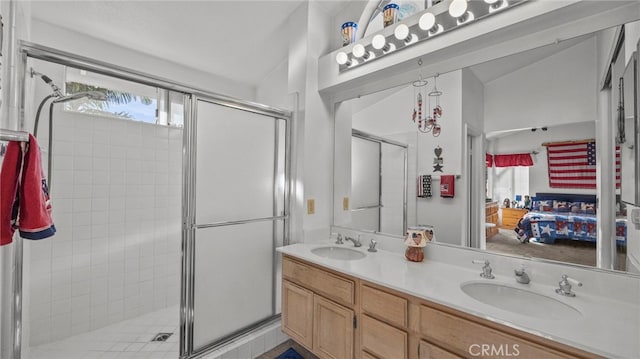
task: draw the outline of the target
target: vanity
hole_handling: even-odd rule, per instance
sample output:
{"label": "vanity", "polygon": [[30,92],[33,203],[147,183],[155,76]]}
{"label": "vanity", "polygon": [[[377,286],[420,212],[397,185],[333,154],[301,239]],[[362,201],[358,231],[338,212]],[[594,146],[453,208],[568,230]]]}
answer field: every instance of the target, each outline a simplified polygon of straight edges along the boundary
{"label": "vanity", "polygon": [[[283,254],[282,269],[282,329],[286,334],[321,358],[444,358],[489,357],[558,358],[637,357],[640,353],[637,337],[640,333],[640,306],[630,298],[640,292],[640,284],[623,276],[613,279],[605,277],[611,273],[591,275],[588,282],[569,290],[575,297],[564,296],[555,292],[563,274],[579,278],[581,269],[563,267],[488,254],[473,250],[430,244],[425,249],[425,262],[408,262],[401,252],[382,250],[372,253],[362,247],[354,248],[351,243],[339,245],[329,242],[291,245],[277,249]],[[634,288],[629,298],[612,298],[600,296],[607,285],[613,290]],[[530,284],[517,283],[513,273],[523,263],[531,278]],[[485,259],[493,268],[494,280],[481,277]],[[477,259],[483,264],[472,264]]]}

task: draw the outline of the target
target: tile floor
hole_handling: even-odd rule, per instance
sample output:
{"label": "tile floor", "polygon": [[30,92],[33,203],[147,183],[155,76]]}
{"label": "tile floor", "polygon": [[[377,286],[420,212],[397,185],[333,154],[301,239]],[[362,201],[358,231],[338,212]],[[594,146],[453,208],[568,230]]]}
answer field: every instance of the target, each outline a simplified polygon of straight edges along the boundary
{"label": "tile floor", "polygon": [[[97,359],[118,358],[141,359],[174,359],[178,358],[179,346],[179,309],[177,305],[171,307],[85,333],[60,341],[33,347],[22,357],[26,359]],[[150,342],[156,333],[174,333],[164,342]]]}
{"label": "tile floor", "polygon": [[[23,353],[23,359],[118,359],[122,358],[135,359],[177,359],[179,350],[179,306],[174,306],[118,323],[93,331],[85,333],[60,341],[33,347]],[[228,348],[222,348],[204,357],[208,359],[250,359],[259,357],[266,352],[266,358],[276,357],[275,353],[285,351],[285,347],[273,349],[290,338],[281,332],[280,323],[276,322],[260,329],[246,337],[240,339]],[[174,333],[164,342],[150,342],[157,333]]]}

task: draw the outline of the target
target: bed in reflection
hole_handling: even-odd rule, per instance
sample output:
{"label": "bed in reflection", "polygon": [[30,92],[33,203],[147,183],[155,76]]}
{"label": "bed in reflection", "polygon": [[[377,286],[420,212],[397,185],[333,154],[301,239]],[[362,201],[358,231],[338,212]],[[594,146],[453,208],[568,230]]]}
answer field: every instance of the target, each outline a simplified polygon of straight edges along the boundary
{"label": "bed in reflection", "polygon": [[[524,243],[533,240],[548,244],[554,243],[556,239],[569,239],[581,241],[595,242],[597,237],[596,200],[595,195],[544,193],[539,193],[533,198],[531,211],[522,217],[515,229],[519,240]],[[616,244],[621,245],[626,245],[626,218],[616,218]]]}

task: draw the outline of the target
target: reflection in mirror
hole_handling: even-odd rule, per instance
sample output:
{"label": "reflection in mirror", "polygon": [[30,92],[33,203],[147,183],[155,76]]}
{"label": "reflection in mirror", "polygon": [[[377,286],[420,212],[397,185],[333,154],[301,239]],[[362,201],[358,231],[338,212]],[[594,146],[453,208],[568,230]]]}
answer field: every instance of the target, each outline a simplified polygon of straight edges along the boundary
{"label": "reflection in mirror", "polygon": [[399,142],[365,133],[354,129],[352,133],[351,170],[351,205],[352,225],[356,228],[385,233],[389,233],[402,235],[406,230],[407,155],[407,145]]}
{"label": "reflection in mirror", "polygon": [[637,165],[638,142],[637,144],[638,110],[636,104],[638,95],[637,52],[630,57],[623,74],[618,83],[619,90],[622,94],[619,100],[618,109],[618,130],[617,139],[621,146],[621,165],[623,169],[622,174],[621,202],[640,206],[640,185],[637,180]]}
{"label": "reflection in mirror", "polygon": [[[341,173],[340,168],[352,168],[363,160],[357,152],[353,152],[347,167],[340,158],[340,142],[348,128],[407,144],[408,153],[406,226],[432,225],[438,233],[438,242],[459,245],[475,243],[470,230],[475,215],[485,216],[485,208],[498,207],[496,220],[490,220],[491,210],[486,210],[487,232],[481,234],[476,247],[496,252],[594,266],[596,261],[597,216],[590,211],[590,203],[596,203],[595,157],[586,160],[594,174],[564,187],[550,187],[548,152],[548,144],[567,141],[590,142],[597,148],[600,91],[608,91],[611,97],[610,118],[615,119],[619,96],[615,90],[631,56],[618,46],[619,28],[586,35],[440,75],[436,85],[443,94],[440,99],[442,109],[441,134],[437,137],[419,132],[411,117],[417,102],[414,87],[410,84],[339,103],[336,112],[336,175],[334,188],[336,200],[351,194],[353,201],[357,192]],[[640,234],[633,226],[627,226],[627,206],[620,201],[620,187],[616,191],[616,228],[617,250],[616,269],[625,270],[634,255],[640,257]],[[532,164],[524,166],[490,167],[473,175],[473,163],[485,159],[483,152],[498,155],[524,154],[530,157]],[[517,224],[534,205],[539,205],[538,196],[550,202],[549,213],[529,222],[528,235],[518,237]],[[355,229],[372,229],[356,221],[352,212],[335,209],[334,224]],[[433,180],[432,197],[418,199],[416,180],[421,175],[431,175]],[[440,197],[439,179],[441,175],[456,175],[454,198]],[[636,42],[640,35],[640,26],[636,23],[628,27],[627,40]],[[486,203],[474,200],[478,181],[484,183]],[[471,145],[476,137],[484,142],[481,160]],[[574,234],[571,211],[582,216]],[[433,74],[416,73],[416,80],[424,74],[430,88],[433,84]],[[600,62],[611,63],[608,81],[603,81],[607,65]],[[634,166],[638,159],[631,157],[623,169]],[[442,164],[442,172],[433,172],[439,157]],[[397,230],[386,231],[380,226],[379,232],[398,235]],[[524,209],[525,196],[529,196],[528,209]],[[438,157],[434,151],[437,147],[443,151]],[[638,183],[638,174],[634,174],[631,179]],[[584,175],[561,175],[565,177],[580,177]],[[610,58],[615,49],[617,58]],[[585,144],[585,158],[589,146]]]}

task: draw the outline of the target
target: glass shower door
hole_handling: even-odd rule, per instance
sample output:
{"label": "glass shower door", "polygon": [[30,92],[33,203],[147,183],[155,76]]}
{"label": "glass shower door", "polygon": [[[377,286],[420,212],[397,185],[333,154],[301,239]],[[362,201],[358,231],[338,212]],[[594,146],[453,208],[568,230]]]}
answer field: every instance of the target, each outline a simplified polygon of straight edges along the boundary
{"label": "glass shower door", "polygon": [[352,216],[352,223],[355,228],[366,230],[380,231],[381,191],[381,143],[353,136],[352,139],[352,170],[351,174],[352,182],[351,186]]}
{"label": "glass shower door", "polygon": [[192,316],[192,353],[196,353],[221,343],[271,318],[276,314],[275,293],[275,247],[283,244],[285,221],[285,166],[286,120],[198,99],[193,107],[195,121],[193,138],[195,142],[194,157],[195,169],[192,214],[191,232],[192,274],[191,288]]}

